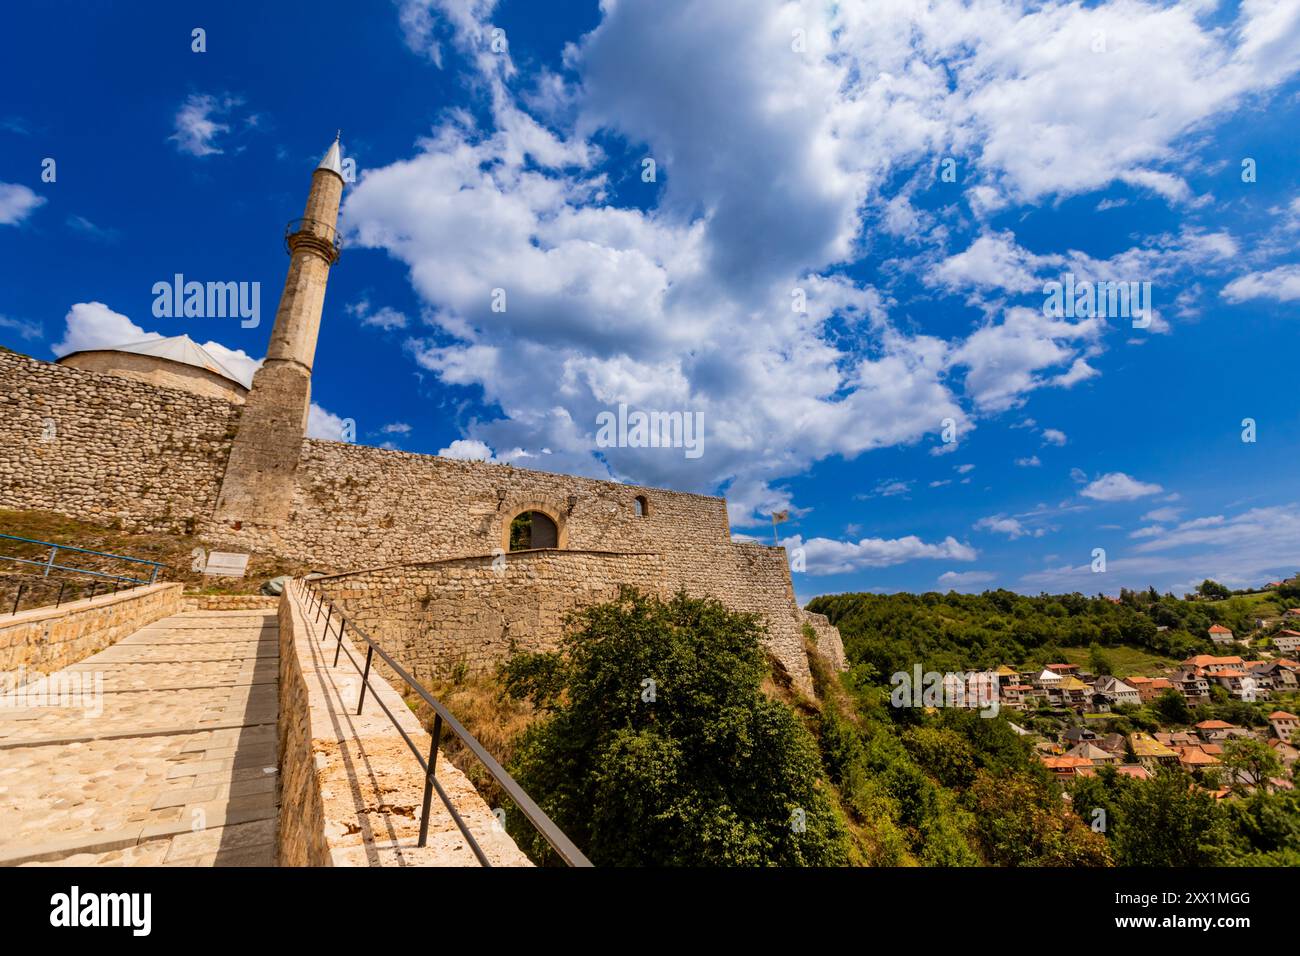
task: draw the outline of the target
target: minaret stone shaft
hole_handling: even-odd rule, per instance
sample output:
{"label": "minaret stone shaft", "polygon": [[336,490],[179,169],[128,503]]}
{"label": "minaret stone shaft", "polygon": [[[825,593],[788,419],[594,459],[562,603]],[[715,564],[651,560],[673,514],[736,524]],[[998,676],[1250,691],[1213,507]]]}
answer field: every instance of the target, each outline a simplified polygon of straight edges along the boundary
{"label": "minaret stone shaft", "polygon": [[344,182],[337,137],[314,172],[304,215],[286,226],[285,241],[291,260],[264,363],[255,376],[240,417],[214,514],[217,521],[277,526],[285,522],[291,509],[296,471],[306,431],[310,402],[310,380],[330,268],[338,257],[337,218]]}

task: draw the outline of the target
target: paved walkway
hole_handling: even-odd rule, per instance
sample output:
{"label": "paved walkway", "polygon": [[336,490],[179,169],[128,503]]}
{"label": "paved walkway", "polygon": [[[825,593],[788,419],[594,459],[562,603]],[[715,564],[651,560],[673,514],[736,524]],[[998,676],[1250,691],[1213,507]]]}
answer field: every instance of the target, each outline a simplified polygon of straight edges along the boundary
{"label": "paved walkway", "polygon": [[3,706],[0,714],[0,865],[30,863],[73,865],[274,865],[279,783],[277,774],[278,632],[275,612],[233,611],[191,611],[163,619],[57,675],[93,688],[102,676],[102,694],[73,706]]}

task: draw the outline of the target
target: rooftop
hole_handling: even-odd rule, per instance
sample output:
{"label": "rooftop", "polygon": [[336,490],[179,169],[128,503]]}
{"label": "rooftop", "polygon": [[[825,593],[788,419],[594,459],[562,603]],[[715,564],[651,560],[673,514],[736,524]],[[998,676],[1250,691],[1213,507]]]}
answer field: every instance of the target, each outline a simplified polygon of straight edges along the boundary
{"label": "rooftop", "polygon": [[128,353],[149,356],[201,368],[247,388],[247,384],[241,380],[209,352],[186,335],[168,336],[103,348],[77,350],[62,357],[89,352],[104,351]]}

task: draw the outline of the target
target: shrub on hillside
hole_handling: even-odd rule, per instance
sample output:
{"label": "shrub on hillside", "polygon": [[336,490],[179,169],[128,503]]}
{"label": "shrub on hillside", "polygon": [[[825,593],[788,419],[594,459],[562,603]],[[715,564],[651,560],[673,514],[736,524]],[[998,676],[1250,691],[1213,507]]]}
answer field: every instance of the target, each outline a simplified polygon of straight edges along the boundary
{"label": "shrub on hillside", "polygon": [[[516,654],[499,674],[508,695],[530,699],[546,715],[523,734],[510,768],[519,783],[596,865],[837,865],[846,861],[847,837],[825,794],[816,744],[788,707],[765,696],[760,686],[768,671],[758,617],[729,611],[718,602],[678,596],[666,601],[625,589],[616,601],[583,609],[573,616],[560,652]],[[547,854],[543,841],[528,825],[511,816],[511,833],[539,859]]]}

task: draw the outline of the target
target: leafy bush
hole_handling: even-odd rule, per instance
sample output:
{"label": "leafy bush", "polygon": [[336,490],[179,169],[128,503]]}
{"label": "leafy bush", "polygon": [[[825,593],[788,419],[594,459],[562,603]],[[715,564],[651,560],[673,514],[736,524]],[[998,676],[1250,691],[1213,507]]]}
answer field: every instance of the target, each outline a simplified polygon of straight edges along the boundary
{"label": "leafy bush", "polygon": [[[760,643],[764,629],[755,615],[730,612],[717,601],[677,596],[667,602],[626,589],[616,601],[583,609],[572,617],[561,652],[517,655],[503,667],[500,677],[511,696],[530,699],[546,713],[520,739],[510,771],[564,832],[598,865],[838,865],[847,861],[847,835],[828,798],[815,741],[787,706],[764,695],[760,687],[769,669]],[[511,818],[512,835],[539,859],[548,854],[542,839],[526,823]]]}

